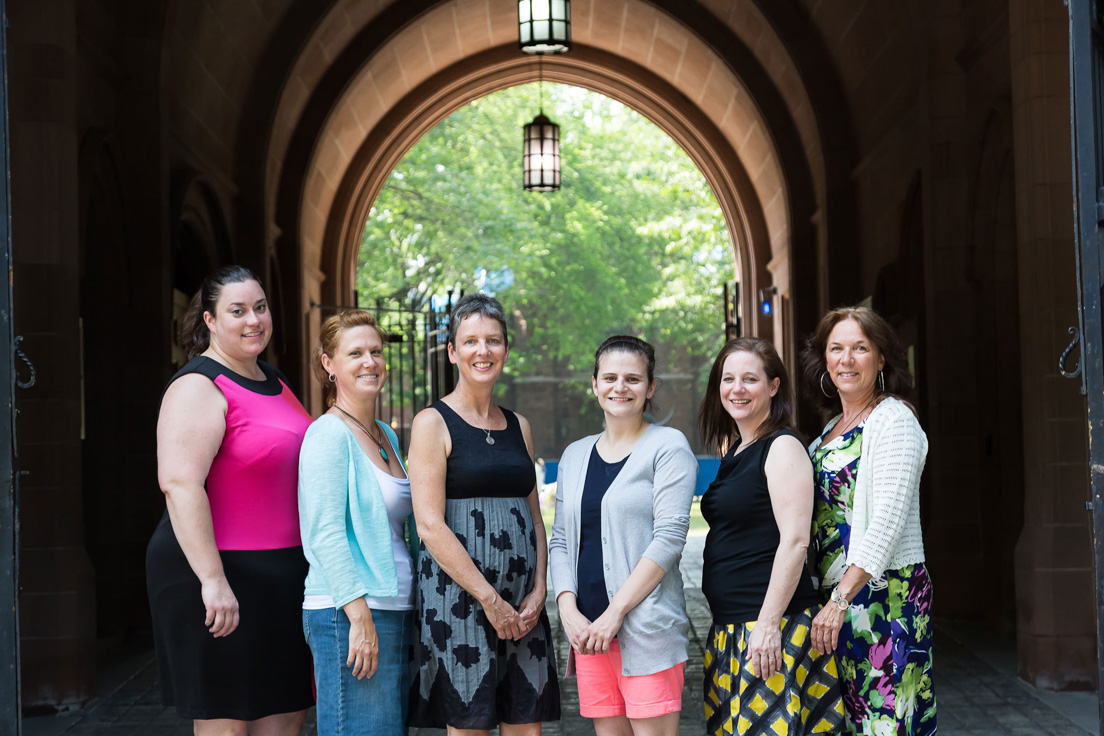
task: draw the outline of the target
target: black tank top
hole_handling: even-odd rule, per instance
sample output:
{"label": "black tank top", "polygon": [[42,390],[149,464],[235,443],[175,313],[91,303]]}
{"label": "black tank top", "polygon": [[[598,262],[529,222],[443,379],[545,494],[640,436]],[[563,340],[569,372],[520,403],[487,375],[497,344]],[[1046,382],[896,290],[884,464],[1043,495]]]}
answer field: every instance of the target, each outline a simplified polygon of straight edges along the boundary
{"label": "black tank top", "polygon": [[[716,478],[706,491],[700,503],[701,513],[710,526],[703,554],[703,592],[710,606],[716,624],[740,624],[757,619],[768,588],[775,555],[780,541],[780,534],[774,515],[765,474],[765,465],[770,447],[777,438],[786,435],[800,438],[795,432],[783,429],[771,437],[759,440],[737,455],[735,446],[722,459]],[[808,568],[803,568],[797,587],[784,613],[793,614],[818,604],[817,597]]]}
{"label": "black tank top", "polygon": [[508,426],[502,430],[489,430],[494,445],[487,443],[488,431],[469,424],[443,401],[438,401],[430,406],[441,414],[449,431],[453,448],[447,459],[445,485],[447,499],[487,497],[527,497],[534,488],[536,479],[533,461],[528,452],[517,417],[509,410],[501,408]]}

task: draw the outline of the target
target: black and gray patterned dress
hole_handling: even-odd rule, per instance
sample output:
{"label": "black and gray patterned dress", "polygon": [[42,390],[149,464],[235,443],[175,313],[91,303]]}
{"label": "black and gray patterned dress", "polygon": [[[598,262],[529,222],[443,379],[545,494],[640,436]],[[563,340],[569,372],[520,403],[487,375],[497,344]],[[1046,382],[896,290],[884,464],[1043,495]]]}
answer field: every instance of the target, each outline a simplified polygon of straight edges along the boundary
{"label": "black and gray patterned dress", "polygon": [[[516,724],[556,720],[560,717],[560,697],[549,621],[543,609],[536,627],[519,641],[499,639],[479,603],[439,567],[423,546],[419,565],[415,657],[416,672],[411,694],[410,727],[492,729],[502,722]],[[488,431],[468,424],[442,401],[431,406],[442,415],[450,433],[452,449],[447,461],[445,520],[485,578],[502,598],[517,608],[535,583],[537,555],[536,538],[527,497],[535,486],[533,466],[516,416],[505,408],[506,429]]]}

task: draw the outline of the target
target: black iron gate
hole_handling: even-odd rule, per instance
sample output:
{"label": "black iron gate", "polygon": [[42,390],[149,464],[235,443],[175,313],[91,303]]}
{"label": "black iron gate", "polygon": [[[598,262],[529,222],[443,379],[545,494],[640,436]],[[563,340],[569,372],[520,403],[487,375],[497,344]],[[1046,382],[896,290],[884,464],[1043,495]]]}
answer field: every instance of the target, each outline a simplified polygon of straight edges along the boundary
{"label": "black iron gate", "polygon": [[376,300],[373,311],[384,333],[387,370],[387,380],[379,399],[378,417],[389,424],[398,436],[403,454],[409,451],[410,425],[416,413],[450,392],[455,384],[455,370],[447,358],[448,315],[452,311],[451,291],[447,303],[436,307],[432,305],[403,304],[389,300]]}
{"label": "black iron gate", "polygon": [[741,336],[740,282],[734,282],[726,282],[723,286],[723,295],[724,327],[726,341]]}
{"label": "black iron gate", "polygon": [[414,416],[422,409],[452,391],[455,385],[455,369],[447,358],[448,319],[453,305],[453,291],[449,289],[446,301],[435,304],[433,299],[417,298],[406,301],[391,299],[376,299],[371,305],[353,307],[313,304],[313,308],[321,309],[323,319],[346,309],[366,309],[377,318],[383,335],[387,378],[378,400],[377,417],[392,427],[400,440],[400,450],[405,456],[409,450],[410,426]]}
{"label": "black iron gate", "polygon": [[[1067,377],[1080,379],[1087,402],[1091,499],[1087,506],[1092,511],[1095,567],[1098,640],[1099,724],[1104,734],[1104,363],[1101,350],[1104,345],[1101,318],[1102,287],[1104,283],[1104,89],[1104,29],[1102,25],[1100,0],[1068,0],[1070,38],[1071,103],[1075,228],[1075,245],[1080,303],[1079,326],[1069,328],[1075,339],[1062,356],[1060,368]],[[1066,358],[1080,340],[1080,362],[1074,370],[1066,371]]]}

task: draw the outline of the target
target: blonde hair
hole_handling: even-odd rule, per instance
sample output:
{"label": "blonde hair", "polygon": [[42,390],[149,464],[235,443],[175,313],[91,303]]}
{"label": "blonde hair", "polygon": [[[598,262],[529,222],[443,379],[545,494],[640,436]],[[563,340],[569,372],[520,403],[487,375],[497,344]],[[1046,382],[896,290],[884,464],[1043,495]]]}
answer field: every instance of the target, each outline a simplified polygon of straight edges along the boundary
{"label": "blonde hair", "polygon": [[321,356],[325,355],[332,360],[343,335],[347,330],[364,326],[373,327],[383,341],[383,334],[375,317],[367,311],[356,309],[339,312],[326,319],[321,328],[320,343],[312,353],[312,369],[322,386],[324,402],[327,407],[333,406],[336,400],[336,384],[330,380],[330,375],[323,365]]}

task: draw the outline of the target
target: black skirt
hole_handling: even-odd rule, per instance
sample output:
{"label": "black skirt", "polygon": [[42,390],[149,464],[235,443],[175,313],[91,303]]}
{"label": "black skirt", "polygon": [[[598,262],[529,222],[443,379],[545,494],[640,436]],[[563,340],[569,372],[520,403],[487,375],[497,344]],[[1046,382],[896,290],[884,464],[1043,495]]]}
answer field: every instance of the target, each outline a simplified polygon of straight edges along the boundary
{"label": "black skirt", "polygon": [[164,705],[176,707],[181,717],[191,719],[229,719],[250,721],[276,714],[302,711],[312,706],[311,659],[302,628],[303,583],[309,568],[301,546],[273,550],[220,551],[226,577],[239,603],[240,626],[228,636],[215,639],[204,624],[205,614],[200,583],[179,545],[166,512],[147,548],[146,573]]}

